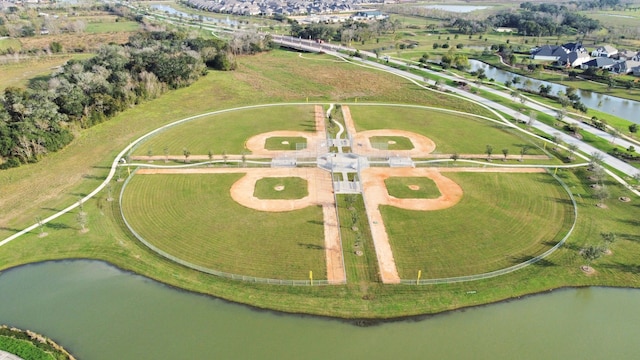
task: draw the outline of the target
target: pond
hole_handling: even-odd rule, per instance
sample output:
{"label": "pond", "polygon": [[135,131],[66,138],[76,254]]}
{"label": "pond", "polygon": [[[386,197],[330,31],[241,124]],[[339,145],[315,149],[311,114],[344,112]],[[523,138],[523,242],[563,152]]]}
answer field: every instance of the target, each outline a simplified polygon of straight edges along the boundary
{"label": "pond", "polygon": [[[594,92],[582,90],[577,90],[576,93],[580,97],[582,102],[589,108],[595,109],[627,120],[636,123],[640,123],[640,102],[629,100]],[[506,71],[492,66],[477,60],[469,60],[470,70],[475,71],[483,68],[488,79],[493,79],[499,82],[503,83],[516,77],[521,78],[518,86],[523,87],[527,78],[530,82],[528,89],[537,90],[540,85],[551,86],[551,93],[556,94],[560,91],[565,92],[567,88],[566,86],[535,79]]]}
{"label": "pond", "polygon": [[54,339],[81,359],[230,359],[360,359],[409,359],[428,358],[523,359],[632,358],[640,352],[637,336],[640,329],[639,290],[599,288],[561,290],[513,301],[418,319],[405,320],[368,327],[359,327],[344,321],[259,311],[213,298],[174,289],[143,277],[124,272],[102,262],[77,260],[29,265],[3,272],[0,277],[0,323],[37,331]]}

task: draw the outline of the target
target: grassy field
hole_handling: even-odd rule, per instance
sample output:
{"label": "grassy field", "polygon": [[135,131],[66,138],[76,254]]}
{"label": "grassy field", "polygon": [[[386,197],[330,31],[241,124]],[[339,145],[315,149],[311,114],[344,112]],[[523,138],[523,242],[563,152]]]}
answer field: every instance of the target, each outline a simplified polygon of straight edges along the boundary
{"label": "grassy field", "polygon": [[370,138],[370,142],[374,148],[382,148],[382,150],[410,150],[414,148],[413,144],[410,139],[400,136],[375,136]]}
{"label": "grassy field", "polygon": [[381,210],[389,234],[394,256],[401,278],[415,278],[418,270],[422,270],[425,279],[476,274],[508,267],[540,254],[561,240],[568,230],[572,221],[571,208],[568,197],[550,175],[543,174],[459,173],[445,174],[462,186],[464,193],[463,199],[455,206],[444,210],[419,212],[384,206]]}
{"label": "grassy field", "polygon": [[271,137],[266,139],[265,144],[265,149],[270,150],[297,150],[298,144],[305,147],[307,142],[305,137]]}
{"label": "grassy field", "polygon": [[433,180],[425,177],[391,177],[384,180],[389,195],[397,198],[430,199],[437,198],[442,195]]}
{"label": "grassy field", "polygon": [[22,46],[19,40],[14,38],[6,38],[4,39],[0,39],[0,52],[3,52],[9,49],[13,49],[16,52],[20,50]]}
{"label": "grassy field", "polygon": [[60,55],[34,58],[14,63],[0,64],[0,91],[4,91],[5,88],[12,86],[25,87],[33,78],[47,78],[57,67],[62,65],[71,59],[84,58],[88,55],[80,54],[77,55]]}
{"label": "grassy field", "polygon": [[308,186],[306,180],[298,177],[275,177],[271,178],[263,178],[257,181],[255,186],[254,195],[256,198],[263,199],[300,199],[308,196]]}
{"label": "grassy field", "polygon": [[[133,177],[125,191],[122,206],[128,222],[145,239],[167,253],[194,264],[224,272],[265,278],[288,279],[307,279],[309,270],[313,270],[318,279],[326,278],[322,213],[321,208],[315,207],[289,212],[274,213],[257,211],[243,207],[232,199],[227,189],[243,175],[239,174],[219,175],[138,175]],[[300,198],[302,186],[299,179],[281,180],[293,190],[287,195]]]}
{"label": "grassy field", "polygon": [[121,21],[119,22],[101,22],[91,23],[87,24],[86,32],[92,34],[100,33],[119,32],[117,33],[126,32],[132,32],[136,31],[140,29],[140,24],[134,21]]}
{"label": "grassy field", "polygon": [[[526,145],[531,147],[532,143],[528,139],[524,139],[508,131],[506,126],[494,123],[466,115],[454,114],[425,109],[403,107],[357,106],[353,104],[350,108],[357,131],[384,129],[396,129],[410,131],[426,136],[436,143],[436,153],[460,153],[483,154],[488,143],[496,149],[509,148],[511,154],[517,154],[522,146]],[[527,154],[542,154],[536,148],[532,148]]]}
{"label": "grassy field", "polygon": [[[640,287],[640,270],[637,260],[640,256],[640,238],[637,234],[640,211],[636,197],[613,182],[606,182],[611,195],[606,209],[598,208],[584,170],[558,172],[578,198],[579,212],[578,227],[567,243],[544,262],[497,278],[465,283],[428,286],[386,286],[377,282],[375,254],[371,246],[360,198],[353,209],[358,213],[358,232],[351,230],[351,211],[341,205],[340,214],[348,284],[343,286],[317,287],[282,287],[232,281],[193,271],[156,255],[124,230],[117,201],[106,202],[106,191],[86,203],[85,210],[89,215],[88,233],[80,233],[75,213],[67,214],[44,226],[48,236],[40,238],[36,230],[0,248],[0,270],[23,264],[54,259],[84,258],[102,260],[173,286],[259,307],[297,313],[310,313],[351,318],[382,318],[433,313],[507,299],[565,286],[586,286],[591,285]],[[95,188],[103,179],[111,162],[119,150],[139,136],[168,122],[204,112],[249,104],[283,101],[315,101],[348,102],[356,97],[369,101],[402,102],[445,107],[486,115],[486,110],[461,100],[423,90],[402,79],[352,65],[327,61],[327,57],[275,51],[251,57],[239,57],[239,70],[227,73],[211,72],[189,88],[172,91],[155,100],[137,106],[109,121],[80,133],[74,142],[60,152],[50,154],[37,164],[0,172],[0,238],[5,237],[33,223],[36,216],[46,216],[77,201],[78,197]],[[585,262],[578,253],[583,246],[600,242],[600,232],[614,231],[619,235],[612,254],[593,262],[596,274],[586,277],[578,268]],[[363,244],[363,256],[356,255],[354,247],[357,240]],[[621,203],[617,196],[632,196],[632,202]],[[118,193],[121,183],[113,182],[113,192]],[[292,78],[306,80],[286,83]],[[477,291],[472,297],[466,293],[471,290]],[[480,140],[480,147],[484,150],[485,140]],[[344,196],[338,196],[339,203],[343,204]],[[492,141],[495,150],[502,148]]]}
{"label": "grassy field", "polygon": [[[158,155],[167,149],[170,154],[182,154],[184,148],[189,149],[192,154],[205,155],[210,150],[219,155],[223,150],[228,154],[238,154],[249,151],[244,147],[245,142],[252,136],[267,132],[279,130],[306,131],[315,132],[314,107],[310,105],[306,106],[278,106],[237,111],[204,117],[177,126],[162,132],[141,144],[132,155],[147,155],[149,150]],[[296,142],[292,142],[285,150],[292,146],[294,150]]]}

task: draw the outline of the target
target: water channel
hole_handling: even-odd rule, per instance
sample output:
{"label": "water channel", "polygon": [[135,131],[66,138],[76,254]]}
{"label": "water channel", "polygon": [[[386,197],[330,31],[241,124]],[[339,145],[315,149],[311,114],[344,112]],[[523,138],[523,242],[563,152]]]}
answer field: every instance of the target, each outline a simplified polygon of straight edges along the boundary
{"label": "water channel", "polygon": [[640,329],[639,290],[595,288],[560,290],[519,300],[419,319],[385,323],[378,326],[360,327],[341,321],[260,311],[212,298],[173,289],[143,277],[123,272],[102,262],[90,261],[63,261],[30,265],[6,271],[0,275],[0,322],[37,331],[53,338],[81,359],[251,359],[453,359],[521,359],[634,358],[640,351],[640,343],[636,340]]}
{"label": "water channel", "polygon": [[[594,109],[640,124],[640,102],[625,99],[589,91],[577,90],[576,93],[581,97],[581,101],[589,108]],[[488,79],[493,78],[495,81],[503,83],[516,77],[520,78],[519,86],[523,86],[525,79],[532,80],[528,89],[537,90],[540,85],[551,86],[551,94],[557,94],[559,90],[565,92],[567,87],[565,86],[536,79],[530,78],[499,69],[485,63],[475,60],[469,60],[471,72],[483,68]]]}

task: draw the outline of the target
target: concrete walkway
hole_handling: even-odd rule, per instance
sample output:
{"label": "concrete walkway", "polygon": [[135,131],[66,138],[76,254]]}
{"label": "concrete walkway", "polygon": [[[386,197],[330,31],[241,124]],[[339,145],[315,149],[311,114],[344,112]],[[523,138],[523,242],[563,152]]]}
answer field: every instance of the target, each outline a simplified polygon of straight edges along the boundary
{"label": "concrete walkway", "polygon": [[0,360],[25,360],[13,354],[0,350]]}

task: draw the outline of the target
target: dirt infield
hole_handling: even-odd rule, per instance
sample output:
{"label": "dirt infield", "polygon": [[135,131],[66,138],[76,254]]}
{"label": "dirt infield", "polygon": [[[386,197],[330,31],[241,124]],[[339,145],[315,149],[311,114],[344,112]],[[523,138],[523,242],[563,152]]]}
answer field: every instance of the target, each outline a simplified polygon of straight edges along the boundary
{"label": "dirt infield", "polygon": [[[337,216],[330,174],[317,168],[201,168],[193,169],[139,169],[136,174],[210,174],[245,173],[246,175],[233,184],[230,190],[231,196],[235,201],[244,206],[255,210],[275,212],[290,211],[316,205],[322,206],[323,212],[325,255],[328,281],[333,284],[346,282],[346,275],[343,263]],[[301,199],[285,200],[257,199],[254,195],[255,184],[258,180],[267,177],[299,177],[307,180],[308,191],[309,195]]]}
{"label": "dirt infield", "polygon": [[301,137],[306,138],[308,151],[313,151],[318,148],[321,143],[324,139],[324,136],[320,137],[317,133],[298,131],[271,131],[273,132],[261,133],[250,138],[245,142],[245,146],[254,156],[273,157],[286,153],[290,153],[294,150],[269,150],[265,148],[266,140],[273,137]]}
{"label": "dirt infield", "polygon": [[[436,149],[436,144],[430,139],[422,135],[409,131],[389,129],[382,129],[357,132],[349,107],[343,105],[342,110],[345,127],[347,131],[351,136],[353,140],[353,146],[352,151],[357,154],[367,156],[378,156],[391,154],[395,156],[409,157],[416,156],[421,156],[425,157]],[[377,136],[390,136],[405,137],[410,140],[414,148],[409,150],[380,150],[372,147],[370,138]]]}
{"label": "dirt infield", "polygon": [[[419,156],[425,156],[436,149],[435,143],[430,139],[422,135],[408,131],[387,129],[382,129],[378,130],[373,130],[358,132],[353,135],[353,152],[357,154],[363,155],[378,156],[383,154],[406,157]],[[372,147],[370,138],[377,136],[391,136],[404,137],[409,139],[413,145],[414,148],[409,150],[382,150]]]}

